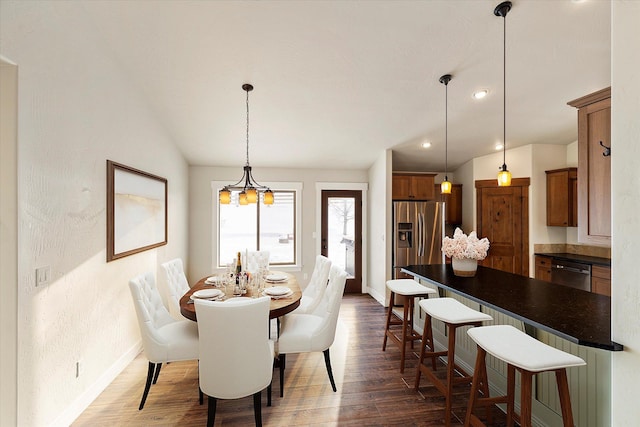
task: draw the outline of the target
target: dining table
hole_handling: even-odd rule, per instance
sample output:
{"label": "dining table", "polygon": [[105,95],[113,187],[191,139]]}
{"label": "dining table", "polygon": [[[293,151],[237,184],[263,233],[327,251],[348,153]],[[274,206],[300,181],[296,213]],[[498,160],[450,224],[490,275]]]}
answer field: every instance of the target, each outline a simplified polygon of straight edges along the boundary
{"label": "dining table", "polygon": [[[285,276],[287,279],[272,282],[266,279],[264,281],[264,289],[271,287],[286,287],[290,289],[291,293],[281,297],[271,297],[269,319],[278,318],[293,311],[299,306],[302,295],[299,285],[295,276],[287,272],[275,271],[269,271],[265,277],[274,276]],[[235,295],[233,291],[235,285],[231,284],[225,286],[217,285],[218,281],[208,282],[208,279],[213,276],[208,276],[201,279],[188,291],[182,296],[179,303],[181,314],[186,318],[193,321],[197,321],[195,306],[191,295],[195,292],[204,289],[220,289],[224,294],[223,299],[228,300],[240,297]],[[259,292],[261,295],[254,295],[255,288],[248,288],[245,294],[240,296],[252,298],[264,295],[264,291]]]}

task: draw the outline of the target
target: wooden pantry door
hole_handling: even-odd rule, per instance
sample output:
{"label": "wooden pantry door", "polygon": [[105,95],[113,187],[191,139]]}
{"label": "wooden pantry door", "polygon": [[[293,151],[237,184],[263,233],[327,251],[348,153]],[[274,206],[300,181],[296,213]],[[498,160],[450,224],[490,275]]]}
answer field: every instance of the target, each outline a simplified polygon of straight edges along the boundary
{"label": "wooden pantry door", "polygon": [[514,178],[510,187],[499,187],[496,180],[479,180],[475,182],[477,197],[477,233],[479,237],[487,237],[490,242],[490,247],[487,258],[479,263],[484,266],[525,276],[529,276],[529,253],[528,194],[530,182],[530,178]]}

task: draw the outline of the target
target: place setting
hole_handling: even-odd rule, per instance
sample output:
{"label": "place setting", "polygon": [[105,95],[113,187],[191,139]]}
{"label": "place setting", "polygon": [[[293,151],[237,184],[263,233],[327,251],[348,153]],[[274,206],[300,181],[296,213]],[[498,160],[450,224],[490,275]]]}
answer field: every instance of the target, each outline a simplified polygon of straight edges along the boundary
{"label": "place setting", "polygon": [[188,303],[192,303],[196,299],[201,299],[213,301],[222,301],[225,297],[225,293],[220,289],[215,288],[213,289],[201,289],[196,291],[192,294]]}
{"label": "place setting", "polygon": [[263,295],[271,297],[273,299],[282,299],[287,298],[293,295],[293,291],[289,288],[285,286],[274,286],[270,287],[264,288]]}

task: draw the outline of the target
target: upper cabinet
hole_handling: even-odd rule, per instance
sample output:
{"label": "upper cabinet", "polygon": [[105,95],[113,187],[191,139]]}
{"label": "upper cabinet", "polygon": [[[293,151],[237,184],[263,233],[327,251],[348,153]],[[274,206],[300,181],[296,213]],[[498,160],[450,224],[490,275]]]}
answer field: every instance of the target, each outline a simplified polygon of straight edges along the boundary
{"label": "upper cabinet", "polygon": [[577,210],[577,167],[546,171],[547,187],[547,226],[553,226],[574,227],[578,225]]}
{"label": "upper cabinet", "polygon": [[434,184],[434,178],[436,174],[419,174],[393,173],[392,180],[392,200],[399,200],[424,201],[435,199]]}
{"label": "upper cabinet", "polygon": [[608,88],[569,102],[571,106],[578,108],[578,240],[582,243],[610,246],[611,240],[611,135],[611,90]]}
{"label": "upper cabinet", "polygon": [[462,224],[462,184],[452,184],[451,194],[441,194],[441,187],[439,183],[434,185],[435,200],[438,201],[445,202],[445,223],[451,225],[458,225]]}

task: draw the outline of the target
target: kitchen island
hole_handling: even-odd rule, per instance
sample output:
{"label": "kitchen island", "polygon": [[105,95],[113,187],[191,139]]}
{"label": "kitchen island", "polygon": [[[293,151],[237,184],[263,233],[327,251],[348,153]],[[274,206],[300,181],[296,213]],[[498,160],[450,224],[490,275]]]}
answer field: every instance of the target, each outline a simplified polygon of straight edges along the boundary
{"label": "kitchen island", "polygon": [[623,346],[611,340],[611,304],[610,297],[505,272],[480,266],[474,277],[461,277],[455,276],[450,264],[408,265],[402,271],[437,286],[503,313],[521,321],[525,324],[548,332],[577,344],[612,351],[623,351]]}
{"label": "kitchen island", "polygon": [[[509,324],[523,331],[544,343],[580,357],[587,362],[587,366],[568,370],[570,392],[575,424],[584,427],[597,427],[610,425],[611,415],[611,365],[613,351],[623,351],[623,345],[612,341],[610,332],[611,310],[610,297],[479,266],[475,277],[459,277],[454,275],[451,265],[434,264],[430,265],[415,265],[404,267],[402,272],[410,275],[425,286],[437,289],[441,297],[451,297],[474,309],[485,312],[493,317],[493,321],[485,324]],[[536,376],[533,387],[533,426],[562,426],[562,419],[554,374],[547,372]],[[491,395],[506,395],[506,364],[488,355],[487,366]],[[456,336],[456,363],[469,372],[473,371],[476,349],[476,345],[464,332]],[[444,324],[435,320],[432,325],[435,348],[442,351],[448,345]],[[423,319],[417,303],[418,309],[413,319]],[[421,333],[422,327],[418,321],[413,326]],[[518,382],[516,394],[520,394]]]}

